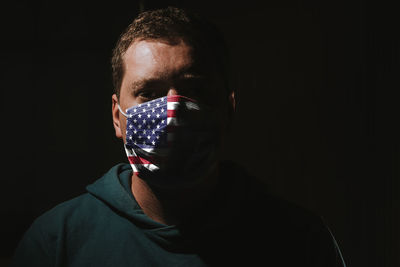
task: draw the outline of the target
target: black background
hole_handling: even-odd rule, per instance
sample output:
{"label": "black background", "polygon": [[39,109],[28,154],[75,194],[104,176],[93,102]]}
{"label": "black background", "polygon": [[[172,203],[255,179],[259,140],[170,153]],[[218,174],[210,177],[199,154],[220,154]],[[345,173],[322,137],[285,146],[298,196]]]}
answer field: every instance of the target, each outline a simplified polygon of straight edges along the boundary
{"label": "black background", "polygon": [[84,192],[86,185],[94,181],[116,163],[126,161],[121,141],[114,137],[111,116],[111,97],[112,91],[110,61],[111,51],[119,35],[140,10],[174,5],[193,9],[216,23],[224,33],[232,53],[233,84],[238,90],[237,115],[226,156],[244,165],[252,173],[268,184],[272,191],[323,216],[335,235],[349,266],[400,266],[399,225],[399,106],[399,23],[394,6],[360,1],[274,1],[260,2],[252,0],[236,2],[198,1],[124,1],[95,2],[15,1],[1,6],[1,98],[2,130],[1,147],[2,157],[0,210],[1,214],[1,263],[7,262],[22,234],[36,217],[57,204]]}

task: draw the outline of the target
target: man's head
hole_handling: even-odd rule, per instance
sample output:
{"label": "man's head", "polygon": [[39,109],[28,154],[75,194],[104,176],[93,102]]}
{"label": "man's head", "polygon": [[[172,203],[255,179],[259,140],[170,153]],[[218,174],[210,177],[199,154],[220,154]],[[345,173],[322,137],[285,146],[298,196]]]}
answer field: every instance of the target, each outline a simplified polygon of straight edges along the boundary
{"label": "man's head", "polygon": [[135,105],[166,95],[176,94],[188,96],[217,109],[222,114],[221,119],[223,124],[229,123],[231,111],[234,107],[234,94],[228,83],[228,59],[226,46],[220,32],[211,24],[194,15],[180,9],[168,7],[169,8],[141,13],[126,30],[121,36],[113,52],[112,61],[113,78],[115,94],[113,96],[113,119],[117,137],[122,138],[125,142],[126,119],[118,113],[118,103],[123,110]]}

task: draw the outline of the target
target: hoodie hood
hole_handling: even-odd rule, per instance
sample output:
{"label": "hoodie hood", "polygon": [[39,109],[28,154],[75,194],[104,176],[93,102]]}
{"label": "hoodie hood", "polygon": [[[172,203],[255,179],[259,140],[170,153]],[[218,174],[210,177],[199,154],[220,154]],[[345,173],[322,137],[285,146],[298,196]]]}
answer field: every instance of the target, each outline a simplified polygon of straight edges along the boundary
{"label": "hoodie hood", "polygon": [[128,218],[141,228],[147,229],[170,228],[169,226],[159,223],[151,219],[145,214],[136,201],[130,189],[131,183],[132,169],[129,164],[121,163],[113,167],[101,178],[86,188],[89,193],[123,215]]}
{"label": "hoodie hood", "polygon": [[178,227],[171,225],[164,225],[153,220],[145,214],[136,201],[131,191],[131,183],[132,169],[130,165],[125,163],[121,163],[113,167],[101,178],[86,188],[89,194],[90,194],[104,203],[117,213],[129,220],[149,238],[163,247],[169,250],[182,250],[186,245]]}

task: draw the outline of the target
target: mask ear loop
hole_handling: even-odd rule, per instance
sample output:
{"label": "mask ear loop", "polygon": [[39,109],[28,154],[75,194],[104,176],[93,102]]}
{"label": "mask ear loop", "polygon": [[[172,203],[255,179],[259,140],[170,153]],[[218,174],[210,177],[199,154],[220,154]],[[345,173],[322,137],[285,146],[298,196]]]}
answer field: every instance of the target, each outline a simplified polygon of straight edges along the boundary
{"label": "mask ear loop", "polygon": [[127,113],[123,112],[119,104],[117,104],[118,106],[119,111],[126,117],[128,118],[129,116]]}

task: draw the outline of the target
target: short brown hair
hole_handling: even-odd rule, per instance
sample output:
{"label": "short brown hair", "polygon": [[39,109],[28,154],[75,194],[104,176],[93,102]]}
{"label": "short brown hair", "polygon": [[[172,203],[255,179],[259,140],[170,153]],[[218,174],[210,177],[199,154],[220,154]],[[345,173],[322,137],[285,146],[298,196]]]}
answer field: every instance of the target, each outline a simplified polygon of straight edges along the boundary
{"label": "short brown hair", "polygon": [[127,28],[122,34],[113,50],[111,63],[112,65],[112,73],[114,92],[119,97],[124,71],[123,57],[129,47],[135,40],[144,39],[160,39],[173,42],[182,39],[203,55],[213,59],[225,83],[227,91],[230,92],[228,69],[228,61],[229,59],[227,47],[220,31],[213,24],[186,10],[172,7],[167,8],[142,12]]}

